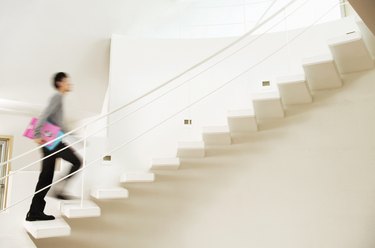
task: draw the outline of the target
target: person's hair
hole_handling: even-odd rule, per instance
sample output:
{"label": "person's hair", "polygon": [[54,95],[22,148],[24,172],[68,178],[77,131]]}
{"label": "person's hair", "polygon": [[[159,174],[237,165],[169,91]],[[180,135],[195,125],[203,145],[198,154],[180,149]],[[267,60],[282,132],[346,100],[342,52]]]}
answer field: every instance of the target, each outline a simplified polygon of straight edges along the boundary
{"label": "person's hair", "polygon": [[63,81],[65,78],[69,77],[68,74],[67,74],[63,72],[59,72],[55,74],[53,78],[53,84],[56,89],[59,89],[59,82]]}

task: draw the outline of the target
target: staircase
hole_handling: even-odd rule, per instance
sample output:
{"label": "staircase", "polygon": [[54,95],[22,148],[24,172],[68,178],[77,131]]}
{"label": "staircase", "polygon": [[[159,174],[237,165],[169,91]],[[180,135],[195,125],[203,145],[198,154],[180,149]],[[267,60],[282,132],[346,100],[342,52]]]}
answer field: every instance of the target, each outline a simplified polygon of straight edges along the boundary
{"label": "staircase", "polygon": [[[271,91],[267,90],[250,96],[253,104],[247,109],[235,109],[227,112],[227,126],[205,126],[202,130],[202,140],[179,142],[175,157],[154,158],[151,163],[151,171],[139,172],[128,172],[120,176],[119,184],[127,185],[148,183],[152,183],[157,179],[155,173],[163,173],[167,171],[174,171],[180,168],[184,161],[198,161],[205,158],[209,147],[223,147],[230,146],[233,142],[233,136],[246,133],[255,134],[259,129],[258,124],[288,117],[285,110],[296,105],[312,103],[315,93],[343,87],[342,75],[355,72],[374,69],[374,63],[373,58],[368,50],[360,33],[356,32],[337,37],[326,41],[331,53],[305,59],[302,63],[304,74],[283,76],[276,79],[277,90]],[[59,217],[55,220],[43,222],[25,222],[24,227],[31,236],[36,239],[63,237],[71,234],[71,228],[65,218]],[[58,206],[62,215],[69,219],[100,217],[102,209],[93,201],[72,200],[74,201],[61,201]],[[128,190],[120,186],[114,187],[99,187],[91,189],[90,196],[98,202],[121,201],[129,197]]]}
{"label": "staircase", "polygon": [[[236,133],[257,132],[259,122],[277,119],[285,117],[285,108],[294,105],[312,103],[315,92],[342,87],[342,74],[372,69],[374,66],[374,62],[359,33],[353,33],[333,38],[327,42],[332,54],[304,59],[302,66],[305,73],[300,75],[293,75],[277,78],[277,91],[260,93],[252,96],[253,107],[249,105],[249,109],[229,110],[227,118],[228,126],[208,126],[203,128],[201,140],[190,142],[179,142],[176,157],[166,158],[156,158],[152,160],[151,171],[176,170],[181,166],[181,159],[202,159],[206,153],[206,147],[215,146],[227,146],[232,144],[231,136]],[[70,234],[70,227],[61,217],[54,221],[42,222],[25,222],[24,227],[35,239],[65,236]],[[77,218],[96,217],[100,216],[100,208],[91,201],[61,201],[61,213],[68,218]],[[128,191],[122,187],[113,188],[97,188],[92,190],[91,196],[98,200],[128,199]],[[152,172],[129,172],[121,176],[120,182],[124,184],[135,183],[153,183],[156,175]]]}

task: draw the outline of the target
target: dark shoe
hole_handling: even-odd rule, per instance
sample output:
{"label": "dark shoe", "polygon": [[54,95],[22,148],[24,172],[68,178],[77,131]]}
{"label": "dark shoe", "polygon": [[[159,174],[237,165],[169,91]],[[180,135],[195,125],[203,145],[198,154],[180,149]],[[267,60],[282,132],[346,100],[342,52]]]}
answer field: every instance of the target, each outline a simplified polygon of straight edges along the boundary
{"label": "dark shoe", "polygon": [[42,212],[43,213],[34,214],[30,214],[32,213],[28,212],[26,217],[26,221],[43,221],[54,220],[55,218],[55,217],[51,215],[47,215]]}

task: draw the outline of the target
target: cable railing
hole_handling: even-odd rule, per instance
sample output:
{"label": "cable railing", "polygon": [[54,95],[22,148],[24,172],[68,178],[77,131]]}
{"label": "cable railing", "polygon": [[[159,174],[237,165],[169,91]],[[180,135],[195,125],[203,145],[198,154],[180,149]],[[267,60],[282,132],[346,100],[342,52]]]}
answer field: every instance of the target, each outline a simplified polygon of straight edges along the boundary
{"label": "cable railing", "polygon": [[[292,38],[290,39],[288,43],[284,44],[277,49],[266,56],[255,64],[240,73],[231,79],[222,84],[207,94],[174,113],[165,119],[149,128],[130,140],[119,145],[107,152],[113,153],[132,143],[165,123],[179,114],[183,112],[219,91],[219,90],[233,82],[246,73],[264,62],[282,50],[289,45],[289,43],[295,40],[302,35],[334,9],[340,3],[335,3],[321,16],[314,21],[314,22]],[[185,81],[181,84],[167,91],[157,98],[145,104],[124,116],[116,120],[111,122],[93,133],[86,135],[86,131],[84,137],[74,142],[65,148],[55,152],[52,154],[34,162],[4,177],[0,178],[1,180],[14,175],[20,171],[42,161],[47,158],[65,149],[83,141],[84,143],[89,138],[99,133],[103,130],[112,125],[132,114],[147,105],[149,105],[161,97],[171,92],[182,85],[190,81],[202,73],[201,71],[200,73],[192,78]],[[103,158],[101,157],[89,162],[84,161],[82,168],[81,168],[73,173],[62,178],[45,187],[21,200],[16,202],[4,209],[0,211],[0,213],[5,211],[17,205],[38,193],[58,183],[67,178],[88,168]],[[90,122],[65,134],[65,136],[82,129],[86,130],[87,126],[99,120],[117,112],[126,107],[138,101],[144,97],[136,99],[130,103],[116,109],[105,115],[101,116]],[[291,15],[310,0],[307,0],[287,16],[284,16],[284,19]],[[238,52],[245,47],[251,44],[253,40],[247,44],[234,52],[233,54]],[[218,62],[205,70],[207,70],[229,57],[230,55],[223,58]],[[296,1],[294,0],[290,2],[279,11],[280,12],[289,6],[289,3]],[[54,141],[51,141],[31,151],[34,151]],[[186,73],[199,66],[194,66],[185,71]],[[13,160],[9,160],[1,164],[0,165],[6,164]],[[270,20],[268,17],[265,21],[266,22]],[[151,93],[150,94],[157,90],[153,89]],[[244,39],[242,37],[236,41]],[[181,76],[186,74],[182,72]],[[166,82],[171,82],[174,80],[170,80]],[[234,42],[230,44],[238,44]],[[200,65],[204,63],[197,63]],[[150,95],[146,93],[145,96]],[[260,25],[264,24],[263,21]],[[219,50],[223,52],[223,49]],[[173,78],[179,78],[179,76]],[[161,87],[157,87],[159,90]],[[167,85],[166,83],[162,85]],[[86,147],[86,142],[84,148]],[[30,152],[24,154],[29,154]],[[274,25],[280,24],[278,23]]]}
{"label": "cable railing", "polygon": [[[127,107],[128,107],[141,100],[162,88],[163,88],[176,80],[180,78],[184,75],[194,70],[200,66],[206,63],[217,56],[221,54],[225,51],[234,46],[252,34],[271,20],[282,13],[284,9],[290,6],[298,0],[291,0],[283,7],[261,23],[257,26],[253,28],[245,34],[239,38],[229,44],[218,51],[207,57],[198,63],[194,65],[172,78],[168,80],[160,85],[145,93],[126,104],[104,115],[98,117],[91,121],[64,134],[59,138],[63,138],[76,132],[83,129],[89,125],[98,121],[104,118],[114,114]],[[28,151],[0,164],[0,166],[16,160],[55,142],[55,139],[50,141],[46,143]],[[311,1],[308,0],[304,2]],[[195,78],[194,76],[191,80]]]}
{"label": "cable railing", "polygon": [[[165,83],[153,89],[141,96],[137,98],[125,105],[118,108],[87,123],[82,126],[75,129],[58,138],[63,138],[82,129],[85,129],[89,125],[104,118],[114,114],[127,107],[132,105],[145,97],[150,95],[156,91],[168,85],[174,81],[179,78],[208,61],[236,44],[245,37],[241,37],[224,48],[212,55],[207,58],[203,61],[191,67]],[[253,43],[279,23],[276,23],[269,28],[265,32],[241,47],[230,54],[222,58],[218,61],[199,72],[193,76],[187,79],[180,84],[176,86],[149,102],[145,104],[128,114],[114,122],[111,125],[116,123],[121,120],[125,118],[156,101],[157,100],[203,74],[205,72],[209,70],[214,67],[228,58],[232,56]],[[249,35],[261,27],[275,17],[277,14],[282,12],[285,8],[289,7],[291,2],[295,2],[297,0],[293,0],[256,27],[249,31],[246,35]],[[48,145],[54,142],[56,140],[52,140],[40,146],[2,163],[0,163],[0,166],[18,159],[30,153],[38,150],[43,147]],[[68,147],[57,151],[47,156],[40,160],[35,161],[15,171],[11,171],[11,175],[15,174],[36,164],[40,162],[46,158],[48,158],[68,148]],[[293,14],[303,6],[311,0],[306,0],[287,16],[283,16],[282,20]],[[83,141],[85,139],[79,139],[70,145],[75,145]],[[95,133],[87,137],[91,137],[98,133]],[[106,127],[103,127],[104,130]]]}
{"label": "cable railing", "polygon": [[263,18],[267,15],[270,10],[274,5],[277,1],[278,0],[273,0],[273,1],[267,8],[258,20],[255,25],[256,26],[260,23]]}

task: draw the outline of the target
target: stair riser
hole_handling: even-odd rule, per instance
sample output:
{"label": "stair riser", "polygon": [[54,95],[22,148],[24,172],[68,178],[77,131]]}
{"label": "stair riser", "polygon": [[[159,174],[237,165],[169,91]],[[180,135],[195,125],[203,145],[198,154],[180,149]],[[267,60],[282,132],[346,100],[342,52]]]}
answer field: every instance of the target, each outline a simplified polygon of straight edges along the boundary
{"label": "stair riser", "polygon": [[311,103],[312,101],[312,97],[308,88],[306,82],[297,82],[299,83],[279,84],[278,86],[283,105],[289,105],[302,104]]}
{"label": "stair riser", "polygon": [[342,81],[337,69],[333,61],[312,65],[304,65],[304,69],[307,81],[310,89],[313,90],[318,90],[333,89],[338,88],[342,86]]}
{"label": "stair riser", "polygon": [[183,158],[200,158],[205,157],[205,150],[203,149],[179,149],[177,155],[178,157]]}
{"label": "stair riser", "polygon": [[206,145],[230,145],[231,143],[231,138],[230,133],[226,133],[222,134],[203,134],[203,139]]}
{"label": "stair riser", "polygon": [[270,100],[254,101],[254,108],[257,120],[274,119],[283,118],[284,116],[284,110],[281,103],[280,99],[276,99],[274,100]]}
{"label": "stair riser", "polygon": [[255,117],[247,117],[243,118],[228,118],[228,124],[231,132],[253,132],[258,130],[256,119]]}

